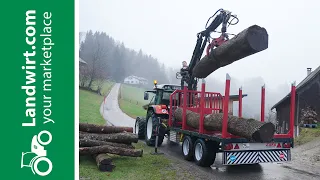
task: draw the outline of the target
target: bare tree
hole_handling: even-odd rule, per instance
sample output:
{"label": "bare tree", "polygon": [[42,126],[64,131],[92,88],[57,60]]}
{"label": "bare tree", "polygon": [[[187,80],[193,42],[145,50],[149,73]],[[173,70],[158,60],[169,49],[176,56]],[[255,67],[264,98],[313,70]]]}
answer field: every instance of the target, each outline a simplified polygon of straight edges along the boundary
{"label": "bare tree", "polygon": [[87,84],[89,79],[89,71],[87,66],[84,66],[80,65],[79,76],[79,83],[80,87],[86,87]]}
{"label": "bare tree", "polygon": [[105,73],[107,65],[106,61],[104,61],[104,58],[106,58],[107,52],[107,50],[103,44],[100,39],[99,40],[96,34],[95,38],[95,42],[94,40],[95,45],[93,48],[92,57],[92,61],[90,62],[89,69],[89,82],[88,87],[92,88],[93,82],[97,80],[102,78],[102,79],[106,78],[106,73]]}

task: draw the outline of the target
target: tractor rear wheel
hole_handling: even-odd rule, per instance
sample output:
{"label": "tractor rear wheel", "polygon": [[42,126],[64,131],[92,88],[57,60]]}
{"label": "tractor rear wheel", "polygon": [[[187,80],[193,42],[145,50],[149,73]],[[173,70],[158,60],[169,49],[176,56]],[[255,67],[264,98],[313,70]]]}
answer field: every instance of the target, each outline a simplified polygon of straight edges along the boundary
{"label": "tractor rear wheel", "polygon": [[145,137],[146,122],[145,118],[139,117],[136,118],[135,127],[135,134],[137,134],[139,139],[144,139]]}
{"label": "tractor rear wheel", "polygon": [[153,111],[149,111],[148,114],[148,119],[146,119],[146,123],[145,138],[146,144],[149,146],[155,146],[156,140],[157,127],[159,127],[160,128],[158,138],[158,147],[162,145],[164,137],[164,126],[163,128],[161,124],[159,124],[159,117],[156,116]]}

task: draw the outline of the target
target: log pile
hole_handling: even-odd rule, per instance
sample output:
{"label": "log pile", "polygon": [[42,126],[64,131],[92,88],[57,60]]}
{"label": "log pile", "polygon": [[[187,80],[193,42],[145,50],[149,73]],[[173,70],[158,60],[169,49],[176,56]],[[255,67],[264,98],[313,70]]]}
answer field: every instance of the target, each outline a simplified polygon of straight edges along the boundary
{"label": "log pile", "polygon": [[143,150],[135,149],[132,143],[138,143],[138,136],[135,134],[133,134],[133,128],[129,127],[109,126],[105,126],[83,123],[79,123],[79,155],[86,155],[90,156],[94,158],[100,171],[106,171],[111,172],[116,166],[113,164],[111,154],[115,155],[135,157],[142,157],[143,153]]}
{"label": "log pile", "polygon": [[[268,142],[272,141],[275,131],[275,126],[270,122],[263,122],[251,119],[240,118],[236,116],[228,115],[228,122],[227,131],[233,135],[242,137],[257,142]],[[222,131],[223,113],[215,113],[213,114],[209,114],[204,117],[204,129],[211,131]],[[187,125],[192,127],[198,130],[200,117],[199,113],[197,113],[187,110],[186,115],[186,119]],[[182,121],[182,115],[183,111],[182,108],[177,108],[174,113],[175,120]]]}

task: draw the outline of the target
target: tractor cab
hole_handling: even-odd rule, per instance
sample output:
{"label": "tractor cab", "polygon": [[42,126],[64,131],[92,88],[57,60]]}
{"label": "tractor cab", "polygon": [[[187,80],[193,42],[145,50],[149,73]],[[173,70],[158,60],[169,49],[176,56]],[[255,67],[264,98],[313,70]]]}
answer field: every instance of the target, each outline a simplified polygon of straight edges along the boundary
{"label": "tractor cab", "polygon": [[148,100],[149,98],[149,93],[150,93],[154,94],[153,98],[150,101],[149,105],[164,105],[169,106],[170,102],[170,96],[175,90],[180,89],[181,89],[181,86],[173,84],[162,84],[158,85],[156,79],[154,82],[154,86],[153,90],[149,90],[144,92],[144,100]]}

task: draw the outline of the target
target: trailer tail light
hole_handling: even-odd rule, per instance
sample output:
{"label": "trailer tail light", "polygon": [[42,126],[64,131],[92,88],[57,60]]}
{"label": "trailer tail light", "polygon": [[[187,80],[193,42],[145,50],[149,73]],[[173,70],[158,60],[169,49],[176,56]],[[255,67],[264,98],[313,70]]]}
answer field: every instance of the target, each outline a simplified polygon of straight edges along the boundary
{"label": "trailer tail light", "polygon": [[239,149],[239,145],[237,143],[234,147],[234,149]]}
{"label": "trailer tail light", "polygon": [[224,148],[224,150],[232,150],[233,148],[233,144],[226,144]]}
{"label": "trailer tail light", "polygon": [[284,143],[283,146],[283,148],[291,148],[291,144],[289,143]]}
{"label": "trailer tail light", "polygon": [[281,148],[281,144],[279,143],[278,142],[277,148]]}

